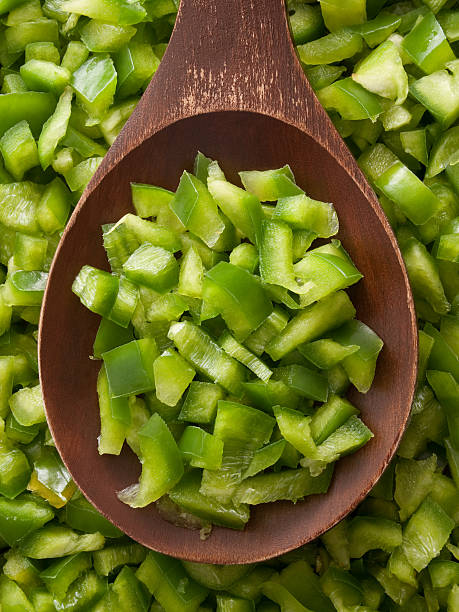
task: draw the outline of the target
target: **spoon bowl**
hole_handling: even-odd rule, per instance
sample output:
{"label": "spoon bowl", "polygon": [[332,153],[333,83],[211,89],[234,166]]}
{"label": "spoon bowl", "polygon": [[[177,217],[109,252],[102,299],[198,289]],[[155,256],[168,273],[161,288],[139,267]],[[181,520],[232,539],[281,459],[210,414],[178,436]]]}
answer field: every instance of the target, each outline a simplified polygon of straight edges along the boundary
{"label": "spoon bowl", "polygon": [[[349,513],[372,488],[393,456],[407,422],[416,380],[417,333],[413,302],[403,262],[394,237],[375,196],[308,85],[292,47],[282,0],[215,0],[210,8],[205,0],[182,0],[172,40],[155,78],[82,197],[68,225],[51,268],[40,321],[39,355],[41,381],[49,425],[60,454],[80,489],[99,510],[132,538],[155,550],[193,561],[212,563],[250,563],[274,557],[314,539]],[[363,419],[375,436],[362,450],[339,461],[328,493],[296,503],[278,502],[253,508],[248,526],[241,532],[215,527],[207,541],[201,541],[198,533],[163,521],[154,504],[142,509],[133,509],[119,501],[115,493],[139,479],[140,465],[136,456],[126,447],[119,457],[98,455],[99,420],[96,381],[100,364],[89,358],[100,318],[83,308],[70,287],[83,264],[109,269],[101,237],[101,227],[132,211],[129,182],[153,183],[174,191],[183,168],[191,170],[197,150],[220,162],[229,180],[238,183],[237,170],[276,168],[289,163],[300,186],[314,198],[334,203],[341,223],[338,237],[365,278],[351,290],[358,317],[375,330],[384,341],[373,386],[367,394],[350,393],[349,397],[361,411]]]}

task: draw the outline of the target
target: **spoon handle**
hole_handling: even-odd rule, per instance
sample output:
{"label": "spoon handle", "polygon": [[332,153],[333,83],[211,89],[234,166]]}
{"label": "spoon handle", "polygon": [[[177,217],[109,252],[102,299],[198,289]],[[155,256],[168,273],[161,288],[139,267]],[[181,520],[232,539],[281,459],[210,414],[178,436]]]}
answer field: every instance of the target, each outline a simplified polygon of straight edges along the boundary
{"label": "spoon handle", "polygon": [[171,40],[160,66],[136,111],[136,126],[143,125],[143,139],[171,122],[197,114],[230,110],[252,111],[273,116],[305,128],[317,140],[322,141],[320,124],[329,121],[316,98],[301,68],[290,36],[284,0],[182,0]]}

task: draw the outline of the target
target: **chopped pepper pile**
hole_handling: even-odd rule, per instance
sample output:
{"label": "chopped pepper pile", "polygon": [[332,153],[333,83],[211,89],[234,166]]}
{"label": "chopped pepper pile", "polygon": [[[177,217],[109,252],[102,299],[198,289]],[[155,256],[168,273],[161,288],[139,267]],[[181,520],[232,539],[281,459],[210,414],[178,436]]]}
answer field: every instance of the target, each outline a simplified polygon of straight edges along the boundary
{"label": "chopped pepper pile", "polygon": [[[0,415],[3,419],[0,449],[0,526],[1,548],[0,604],[5,611],[109,610],[185,612],[197,610],[342,612],[355,611],[456,612],[459,608],[459,416],[459,67],[459,6],[457,0],[291,0],[287,2],[292,35],[308,80],[374,187],[401,246],[415,296],[419,325],[419,380],[409,425],[395,458],[376,487],[354,513],[315,542],[279,558],[253,566],[211,566],[179,561],[141,548],[110,524],[80,495],[55,450],[45,422],[38,379],[36,341],[39,309],[50,261],[72,207],[133,109],[160,61],[171,32],[177,8],[173,0],[0,0]],[[211,388],[190,388],[187,410],[196,416],[202,394]],[[243,246],[229,263],[251,265],[254,251]],[[255,355],[262,338],[255,338],[249,349]],[[201,419],[209,418],[209,412],[202,408]],[[324,359],[321,346],[314,357]]]}
{"label": "chopped pepper pile", "polygon": [[313,200],[296,184],[289,166],[274,170],[239,172],[245,190],[227,181],[218,163],[198,153],[192,174],[184,170],[175,193],[150,185],[132,183],[132,199],[139,217],[128,213],[115,224],[103,226],[104,244],[113,274],[85,264],[73,283],[73,291],[88,309],[102,316],[93,351],[104,360],[98,378],[101,429],[98,452],[119,455],[125,440],[138,455],[143,468],[139,481],[118,492],[118,497],[132,507],[143,507],[158,500],[164,509],[164,494],[181,511],[214,524],[241,530],[249,518],[249,505],[284,500],[296,501],[308,495],[327,492],[335,460],[362,447],[373,435],[357,415],[359,411],[342,396],[350,384],[366,394],[373,381],[377,358],[383,343],[369,327],[355,319],[355,310],[344,289],[363,278],[338,240],[309,249],[315,238],[329,238],[339,231],[338,217],[332,204]]}

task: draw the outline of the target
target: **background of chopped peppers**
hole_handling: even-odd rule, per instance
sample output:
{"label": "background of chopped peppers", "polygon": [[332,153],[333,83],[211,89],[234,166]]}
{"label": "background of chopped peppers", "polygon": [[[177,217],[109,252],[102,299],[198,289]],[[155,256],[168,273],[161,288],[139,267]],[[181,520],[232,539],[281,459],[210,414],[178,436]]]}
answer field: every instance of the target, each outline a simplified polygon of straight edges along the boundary
{"label": "background of chopped peppers", "polygon": [[[288,2],[292,33],[307,76],[338,129],[373,184],[400,243],[415,294],[420,333],[420,374],[410,423],[394,461],[374,490],[353,514],[315,542],[267,563],[248,566],[210,566],[181,562],[147,550],[127,538],[103,518],[80,496],[55,450],[45,420],[38,381],[36,345],[40,300],[50,262],[70,210],[131,113],[156,69],[170,37],[177,10],[175,0],[28,0],[0,0],[0,284],[0,546],[1,550],[0,603],[1,611],[110,610],[185,612],[196,610],[314,612],[392,610],[428,612],[459,611],[459,235],[459,60],[459,5],[457,0],[329,0]],[[21,288],[29,295],[29,303],[21,303]],[[35,271],[35,277],[16,275],[20,271]]]}

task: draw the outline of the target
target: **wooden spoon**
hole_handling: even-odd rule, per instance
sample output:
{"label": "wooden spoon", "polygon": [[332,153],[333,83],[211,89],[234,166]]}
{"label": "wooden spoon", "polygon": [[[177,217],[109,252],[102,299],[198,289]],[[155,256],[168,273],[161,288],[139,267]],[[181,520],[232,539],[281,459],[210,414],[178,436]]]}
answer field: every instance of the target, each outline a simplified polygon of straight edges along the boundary
{"label": "wooden spoon", "polygon": [[[42,311],[39,348],[40,372],[49,426],[63,460],[83,493],[103,514],[135,540],[155,550],[189,560],[212,563],[247,563],[271,558],[311,541],[345,517],[368,493],[392,458],[408,419],[416,379],[417,332],[413,301],[404,265],[392,231],[374,195],[350,153],[317,100],[304,75],[291,42],[283,0],[182,0],[171,42],[153,80],[122,133],[111,148],[75,210],[62,239],[50,273]],[[201,541],[198,532],[171,525],[160,517],[154,505],[134,510],[117,500],[116,492],[139,479],[140,463],[128,448],[118,457],[97,455],[99,424],[96,378],[100,363],[88,359],[100,318],[87,311],[71,291],[72,281],[84,263],[109,269],[101,238],[101,224],[113,222],[131,210],[130,181],[145,182],[175,190],[183,168],[191,169],[197,150],[220,161],[230,180],[237,181],[237,170],[275,168],[289,162],[298,182],[312,197],[335,203],[341,223],[340,238],[365,278],[351,293],[359,316],[383,338],[385,346],[379,360],[374,385],[367,395],[355,393],[350,396],[376,437],[360,451],[338,462],[329,492],[298,503],[280,502],[256,507],[244,532],[215,528],[207,541]]]}

